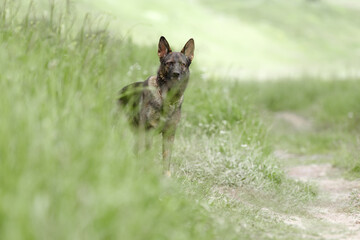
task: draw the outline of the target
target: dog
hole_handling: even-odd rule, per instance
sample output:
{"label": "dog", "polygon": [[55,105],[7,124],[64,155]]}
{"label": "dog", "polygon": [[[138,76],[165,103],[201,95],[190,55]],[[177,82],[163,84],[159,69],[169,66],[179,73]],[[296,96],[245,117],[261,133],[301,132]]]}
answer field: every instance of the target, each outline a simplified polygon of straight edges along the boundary
{"label": "dog", "polygon": [[170,167],[170,163],[172,148],[174,141],[176,129],[181,117],[181,108],[184,98],[184,93],[188,84],[190,74],[189,67],[194,57],[194,53],[195,47],[193,38],[189,39],[183,48],[180,52],[173,52],[165,37],[161,36],[158,45],[158,56],[160,60],[160,66],[156,76],[151,76],[142,82],[136,82],[126,86],[120,91],[120,95],[118,102],[121,107],[127,110],[127,114],[132,125],[139,130],[139,143],[144,141],[147,148],[150,144],[148,130],[154,129],[162,134],[162,146],[163,170],[165,175],[171,176]]}

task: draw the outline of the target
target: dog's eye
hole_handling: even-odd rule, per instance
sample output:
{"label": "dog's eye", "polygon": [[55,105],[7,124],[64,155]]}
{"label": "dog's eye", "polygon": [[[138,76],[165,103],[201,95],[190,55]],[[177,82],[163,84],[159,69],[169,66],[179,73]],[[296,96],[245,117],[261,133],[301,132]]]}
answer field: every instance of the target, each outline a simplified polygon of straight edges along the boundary
{"label": "dog's eye", "polygon": [[187,65],[185,63],[181,63],[181,66],[184,67]]}
{"label": "dog's eye", "polygon": [[173,62],[167,62],[166,65],[171,66],[175,63]]}

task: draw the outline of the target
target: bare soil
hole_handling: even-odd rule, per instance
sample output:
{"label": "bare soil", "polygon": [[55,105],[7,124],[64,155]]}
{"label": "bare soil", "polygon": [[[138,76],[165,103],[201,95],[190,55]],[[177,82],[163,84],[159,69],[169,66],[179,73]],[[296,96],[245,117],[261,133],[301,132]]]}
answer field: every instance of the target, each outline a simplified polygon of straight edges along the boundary
{"label": "bare soil", "polygon": [[[359,195],[360,185],[360,181],[350,181],[343,178],[340,170],[333,167],[330,163],[303,165],[300,163],[309,162],[318,162],[315,160],[323,160],[329,159],[329,163],[332,156],[322,155],[298,155],[289,153],[283,150],[278,150],[273,154],[282,161],[294,161],[301,165],[292,166],[286,169],[286,172],[289,177],[299,181],[307,182],[318,187],[319,197],[317,201],[305,208],[311,218],[296,216],[284,219],[285,223],[296,226],[301,229],[320,226],[317,232],[321,239],[332,240],[360,240],[360,212],[352,210],[351,202],[351,198],[355,193]],[[303,117],[290,112],[280,112],[275,115],[274,122],[286,122],[295,129],[300,130],[306,130],[311,131],[313,127],[311,122]],[[311,220],[312,226],[309,226],[309,220]],[[304,159],[309,160],[311,161],[304,161]]]}
{"label": "bare soil", "polygon": [[350,196],[353,191],[360,189],[360,181],[349,181],[342,178],[338,169],[331,166],[331,164],[312,164],[310,165],[296,166],[288,169],[287,172],[288,176],[301,181],[310,182],[318,186],[319,192],[319,200],[312,206],[308,207],[307,211],[315,218],[332,226],[331,229],[323,229],[318,233],[325,239],[358,240],[360,239],[360,213],[350,211]]}

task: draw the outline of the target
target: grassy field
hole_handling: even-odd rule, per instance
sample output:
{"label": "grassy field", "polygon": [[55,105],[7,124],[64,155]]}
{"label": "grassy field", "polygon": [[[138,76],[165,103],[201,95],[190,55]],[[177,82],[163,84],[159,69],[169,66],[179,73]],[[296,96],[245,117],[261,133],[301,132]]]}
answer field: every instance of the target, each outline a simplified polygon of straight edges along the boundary
{"label": "grassy field", "polygon": [[[228,0],[224,1],[202,0],[177,0],[173,1],[151,0],[118,1],[110,0],[99,1],[93,0],[79,0],[77,1],[66,1],[70,3],[69,11],[76,11],[76,15],[81,17],[89,12],[94,18],[93,24],[102,21],[109,21],[109,31],[121,38],[131,38],[136,44],[152,46],[159,36],[165,36],[176,49],[181,48],[188,39],[192,37],[196,40],[196,59],[194,63],[201,70],[212,75],[236,79],[275,79],[279,77],[295,77],[305,73],[331,79],[335,76],[340,77],[359,76],[359,46],[360,30],[356,27],[360,24],[359,7],[341,4],[345,0],[333,1],[327,0],[317,1],[295,0],[291,1],[277,0],[266,1],[260,0],[248,1]],[[37,0],[34,4],[45,12],[49,12],[47,7],[49,0]],[[64,5],[65,1],[54,1],[58,5]]]}
{"label": "grassy field", "polygon": [[360,125],[360,106],[359,102],[360,98],[358,93],[360,89],[359,79],[349,79],[342,81],[337,79],[324,81],[311,78],[294,81],[288,81],[268,82],[261,84],[254,84],[254,90],[258,93],[252,95],[252,100],[263,112],[268,122],[276,121],[276,117],[284,113],[291,113],[300,118],[302,126],[296,126],[290,121],[281,122],[272,126],[271,137],[274,149],[286,149],[293,153],[304,155],[320,154],[326,157],[324,160],[329,157],[334,165],[345,169],[351,175],[356,178],[360,177],[359,172],[360,160],[358,156]]}
{"label": "grassy field", "polygon": [[[19,11],[16,2],[2,1],[0,9],[0,110],[0,234],[2,239],[252,239],[304,239],[308,236],[317,236],[316,226],[305,230],[284,222],[274,215],[273,211],[283,215],[296,213],[301,215],[303,206],[317,198],[316,187],[289,179],[284,173],[283,164],[272,154],[275,149],[285,149],[298,154],[330,154],[334,164],[344,169],[349,176],[360,177],[358,150],[360,138],[359,121],[360,117],[359,94],[360,86],[358,79],[323,81],[309,78],[292,82],[285,78],[274,82],[228,81],[206,76],[197,62],[193,65],[190,85],[186,93],[182,119],[176,139],[173,161],[174,178],[169,179],[161,176],[160,137],[155,138],[154,148],[140,156],[133,154],[134,138],[123,116],[118,113],[115,102],[118,90],[130,82],[142,80],[156,72],[158,61],[156,54],[156,41],[144,46],[129,37],[119,37],[111,31],[115,26],[106,26],[106,21],[99,24],[96,17],[75,17],[76,12],[69,12],[57,6],[42,6],[46,12],[22,5]],[[311,129],[301,130],[271,125],[279,112],[292,112],[311,121]]]}

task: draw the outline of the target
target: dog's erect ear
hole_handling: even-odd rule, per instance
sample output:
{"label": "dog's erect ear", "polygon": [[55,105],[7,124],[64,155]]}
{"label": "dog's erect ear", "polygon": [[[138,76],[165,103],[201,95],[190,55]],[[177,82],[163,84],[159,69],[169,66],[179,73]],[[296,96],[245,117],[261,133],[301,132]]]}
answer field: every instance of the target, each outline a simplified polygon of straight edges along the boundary
{"label": "dog's erect ear", "polygon": [[195,50],[194,40],[191,38],[185,45],[181,51],[181,53],[182,53],[192,61],[194,56],[194,48]]}
{"label": "dog's erect ear", "polygon": [[172,51],[169,45],[169,44],[165,38],[166,37],[161,36],[160,41],[159,39],[158,50],[158,54],[159,58],[162,58]]}

